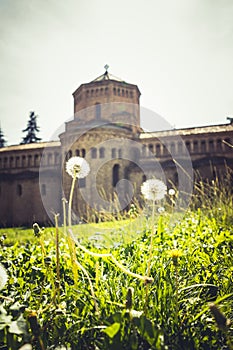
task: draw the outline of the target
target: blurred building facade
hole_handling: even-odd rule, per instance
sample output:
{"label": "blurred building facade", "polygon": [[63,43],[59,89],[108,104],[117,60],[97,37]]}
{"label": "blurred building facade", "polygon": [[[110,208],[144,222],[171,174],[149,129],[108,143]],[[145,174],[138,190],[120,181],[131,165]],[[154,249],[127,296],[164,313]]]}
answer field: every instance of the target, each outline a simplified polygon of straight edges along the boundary
{"label": "blurred building facade", "polygon": [[89,83],[83,84],[73,93],[74,103],[74,120],[65,123],[65,130],[59,137],[59,141],[53,141],[11,146],[0,148],[0,227],[19,226],[31,226],[35,222],[46,224],[51,223],[54,213],[60,213],[62,218],[62,198],[68,199],[72,179],[68,175],[65,170],[66,161],[71,157],[78,156],[86,158],[91,167],[91,174],[77,184],[73,203],[74,215],[77,221],[81,218],[88,219],[92,212],[104,210],[111,211],[111,206],[117,196],[120,197],[120,209],[127,208],[131,197],[140,200],[140,187],[143,181],[154,176],[160,178],[170,186],[178,187],[180,182],[186,180],[179,177],[179,171],[186,176],[192,176],[196,179],[208,180],[225,177],[228,170],[233,168],[233,124],[231,119],[229,123],[220,125],[166,130],[150,132],[144,132],[140,125],[140,92],[137,86],[110,75],[107,70],[104,74]]}

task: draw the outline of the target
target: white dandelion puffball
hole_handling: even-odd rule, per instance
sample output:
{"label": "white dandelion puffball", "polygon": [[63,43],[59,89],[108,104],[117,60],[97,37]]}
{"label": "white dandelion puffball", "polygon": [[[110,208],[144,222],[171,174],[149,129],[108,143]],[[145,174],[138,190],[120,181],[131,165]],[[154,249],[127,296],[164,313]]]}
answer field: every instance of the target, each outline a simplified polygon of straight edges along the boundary
{"label": "white dandelion puffball", "polygon": [[66,163],[66,170],[69,175],[73,178],[85,178],[88,174],[90,170],[90,167],[88,163],[84,158],[80,157],[71,157]]}
{"label": "white dandelion puffball", "polygon": [[163,207],[159,207],[158,210],[159,214],[164,213],[165,212],[165,208]]}
{"label": "white dandelion puffball", "polygon": [[176,192],[175,191],[172,187],[171,189],[169,189],[168,193],[170,196],[174,196]]}
{"label": "white dandelion puffball", "polygon": [[6,271],[4,267],[0,264],[0,290],[3,289],[7,282],[8,278],[7,272]]}
{"label": "white dandelion puffball", "polygon": [[157,179],[149,179],[143,183],[141,187],[141,191],[146,200],[151,200],[155,201],[157,200],[161,200],[165,195],[167,190],[167,186],[161,181]]}

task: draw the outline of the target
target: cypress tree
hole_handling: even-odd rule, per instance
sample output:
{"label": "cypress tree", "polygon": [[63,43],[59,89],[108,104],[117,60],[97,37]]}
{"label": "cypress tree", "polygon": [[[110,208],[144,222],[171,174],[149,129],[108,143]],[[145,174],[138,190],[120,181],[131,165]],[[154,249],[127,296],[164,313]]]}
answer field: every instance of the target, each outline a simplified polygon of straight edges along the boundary
{"label": "cypress tree", "polygon": [[6,146],[6,140],[5,140],[3,131],[2,130],[0,125],[0,148],[2,148]]}
{"label": "cypress tree", "polygon": [[36,116],[34,111],[32,111],[31,113],[30,111],[29,119],[27,125],[27,126],[23,131],[23,132],[27,132],[26,136],[24,137],[22,142],[20,143],[22,144],[26,144],[38,142],[42,139],[38,137],[37,138],[36,133],[39,132],[39,128],[37,125],[37,116]]}

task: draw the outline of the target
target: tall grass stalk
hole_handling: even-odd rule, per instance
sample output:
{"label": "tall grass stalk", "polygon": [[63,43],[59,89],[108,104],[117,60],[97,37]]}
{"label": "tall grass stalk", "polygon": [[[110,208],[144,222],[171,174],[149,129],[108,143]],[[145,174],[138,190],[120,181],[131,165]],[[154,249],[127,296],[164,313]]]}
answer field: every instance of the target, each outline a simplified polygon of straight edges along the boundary
{"label": "tall grass stalk", "polygon": [[84,274],[87,278],[89,284],[92,297],[93,300],[96,313],[97,314],[99,314],[99,308],[97,303],[97,299],[96,299],[94,290],[92,282],[89,275],[87,271],[83,266],[83,265],[76,260],[75,259],[75,264],[82,270]]}
{"label": "tall grass stalk", "polygon": [[[151,228],[150,243],[149,252],[149,256],[147,264],[147,269],[146,273],[150,278],[151,268],[151,264],[153,253],[153,243],[155,232],[155,200],[153,200],[152,203],[152,209]],[[145,298],[145,302],[144,309],[145,315],[147,312],[148,303],[149,295],[149,285],[150,284],[146,283]]]}
{"label": "tall grass stalk", "polygon": [[42,262],[43,266],[45,266],[45,253],[46,255],[44,244],[44,228],[40,228],[40,226],[36,223],[33,224],[34,235],[37,237],[38,237],[41,248]]}
{"label": "tall grass stalk", "polygon": [[59,241],[59,233],[58,222],[58,218],[59,214],[55,214],[55,222],[56,240],[56,284],[55,282],[56,288],[56,294],[58,303],[59,303],[60,297],[60,258]]}
{"label": "tall grass stalk", "polygon": [[66,210],[66,208],[67,200],[64,198],[62,198],[62,202],[63,214],[63,226],[64,232],[66,235],[67,225],[66,227],[67,223]]}

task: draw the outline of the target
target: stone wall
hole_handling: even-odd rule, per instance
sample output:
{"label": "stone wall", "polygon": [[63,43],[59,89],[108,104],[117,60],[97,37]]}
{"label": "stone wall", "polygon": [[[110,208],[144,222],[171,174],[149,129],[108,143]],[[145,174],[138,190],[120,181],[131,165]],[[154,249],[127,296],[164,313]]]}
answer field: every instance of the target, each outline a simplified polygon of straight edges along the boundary
{"label": "stone wall", "polygon": [[[58,176],[60,169],[60,143],[52,143],[47,146],[46,142],[38,144],[13,146],[0,149],[0,226],[20,226],[27,225],[31,226],[34,222],[49,223],[50,219],[44,207],[43,201],[50,197],[51,187],[56,188],[56,192],[60,185],[58,181]],[[60,204],[55,208],[60,211]],[[54,185],[48,186],[49,182]],[[41,175],[42,179],[40,180]]]}

